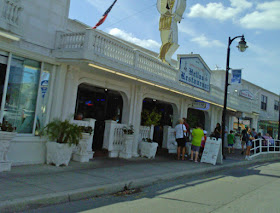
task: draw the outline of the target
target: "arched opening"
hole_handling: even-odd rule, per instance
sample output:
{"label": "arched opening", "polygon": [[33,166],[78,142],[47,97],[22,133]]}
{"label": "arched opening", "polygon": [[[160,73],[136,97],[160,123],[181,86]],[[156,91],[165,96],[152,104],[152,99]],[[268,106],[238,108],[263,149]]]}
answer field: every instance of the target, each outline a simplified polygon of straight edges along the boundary
{"label": "arched opening", "polygon": [[151,115],[151,113],[159,115],[160,119],[158,120],[157,124],[154,125],[154,130],[153,141],[158,142],[160,148],[161,146],[162,148],[163,136],[163,126],[172,126],[173,122],[173,108],[172,104],[165,102],[149,98],[145,98],[143,101],[142,113],[141,120],[141,125],[146,126],[144,125],[148,125],[146,121],[149,119],[153,120],[153,117],[149,117],[148,119],[147,118],[147,117],[143,115],[146,114]]}
{"label": "arched opening", "polygon": [[105,128],[105,120],[114,120],[120,123],[122,122],[123,100],[121,94],[117,91],[110,90],[106,88],[102,88],[82,83],[78,88],[76,105],[75,112],[77,114],[82,114],[84,118],[91,118],[96,119],[93,140],[92,149],[95,151],[102,150],[103,141]]}
{"label": "arched opening", "polygon": [[204,130],[205,128],[205,115],[204,111],[196,109],[190,108],[189,107],[187,114],[187,123],[189,124],[190,128],[195,128],[198,123],[202,124]]}

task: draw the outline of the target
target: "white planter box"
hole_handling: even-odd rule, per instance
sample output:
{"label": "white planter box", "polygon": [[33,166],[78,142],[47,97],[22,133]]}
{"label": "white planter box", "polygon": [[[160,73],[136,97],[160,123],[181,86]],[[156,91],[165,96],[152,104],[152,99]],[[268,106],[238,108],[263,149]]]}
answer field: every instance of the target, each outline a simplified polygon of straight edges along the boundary
{"label": "white planter box", "polygon": [[0,131],[0,172],[5,171],[10,171],[11,169],[11,163],[7,158],[7,153],[9,149],[11,140],[17,135],[15,134],[17,133],[13,132]]}
{"label": "white planter box", "polygon": [[132,157],[132,150],[134,135],[126,135],[128,134],[124,135],[125,141],[124,139],[123,148],[121,151],[119,156],[120,158],[124,158],[127,159]]}
{"label": "white planter box", "polygon": [[47,164],[51,164],[52,163],[56,165],[57,166],[64,165],[68,166],[73,150],[73,146],[69,146],[68,144],[64,144],[53,142],[48,142],[46,143],[47,153]]}
{"label": "white planter box", "polygon": [[82,133],[82,138],[79,143],[77,147],[74,150],[73,159],[74,161],[83,162],[89,162],[89,158],[90,160],[93,156],[94,152],[93,152],[91,147],[92,147],[91,135],[88,133]]}
{"label": "white planter box", "polygon": [[140,153],[141,157],[146,157],[152,159],[156,158],[155,157],[158,145],[158,143],[153,142],[149,143],[151,142],[141,142],[140,145]]}

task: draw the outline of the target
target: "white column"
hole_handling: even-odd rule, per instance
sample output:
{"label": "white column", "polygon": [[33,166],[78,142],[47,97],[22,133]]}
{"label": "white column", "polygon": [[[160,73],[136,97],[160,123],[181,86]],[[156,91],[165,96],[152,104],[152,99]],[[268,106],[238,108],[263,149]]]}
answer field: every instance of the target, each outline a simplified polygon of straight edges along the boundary
{"label": "white column", "polygon": [[50,120],[52,120],[54,118],[61,118],[64,102],[63,104],[64,90],[65,82],[67,69],[67,65],[60,65],[62,66],[58,67],[55,78],[55,81],[53,93],[53,101],[50,116]]}
{"label": "white column", "polygon": [[135,132],[134,133],[134,138],[132,150],[132,156],[135,157],[139,157],[138,150],[138,145],[139,141],[138,140],[140,132],[139,133],[140,128],[141,118],[142,107],[143,99],[143,94],[141,86],[135,86],[134,89],[133,98],[133,102],[131,102],[131,104],[130,108],[132,113],[132,123],[134,127]]}
{"label": "white column", "polygon": [[63,108],[62,115],[62,119],[71,119],[74,117],[75,111],[76,101],[78,86],[78,82],[79,70],[75,69],[74,67],[70,66],[67,71],[66,78],[64,93],[63,102],[64,103]]}

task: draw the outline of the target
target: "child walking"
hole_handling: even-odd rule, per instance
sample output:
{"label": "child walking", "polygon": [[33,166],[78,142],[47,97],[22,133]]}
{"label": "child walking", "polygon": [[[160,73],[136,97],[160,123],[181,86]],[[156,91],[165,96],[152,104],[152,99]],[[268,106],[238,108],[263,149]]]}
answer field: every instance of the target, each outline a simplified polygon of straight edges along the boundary
{"label": "child walking", "polygon": [[231,129],[230,134],[229,133],[227,137],[228,143],[228,152],[231,153],[231,149],[232,149],[232,153],[234,153],[234,147],[233,149],[234,141],[234,135],[232,130]]}

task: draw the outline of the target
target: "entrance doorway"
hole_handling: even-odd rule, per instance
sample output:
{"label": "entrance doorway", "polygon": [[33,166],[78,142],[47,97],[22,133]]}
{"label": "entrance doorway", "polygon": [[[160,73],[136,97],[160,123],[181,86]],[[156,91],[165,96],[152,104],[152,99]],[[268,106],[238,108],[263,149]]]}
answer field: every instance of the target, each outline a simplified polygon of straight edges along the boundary
{"label": "entrance doorway", "polygon": [[[145,114],[151,115],[152,111],[155,114],[159,115],[160,119],[154,127],[154,134],[152,140],[159,143],[159,147],[162,147],[163,137],[163,126],[172,126],[173,120],[173,108],[171,104],[166,102],[164,102],[149,98],[145,98],[143,101],[142,113],[141,120],[141,125],[146,125],[147,119],[144,115]],[[150,119],[154,119],[152,118],[147,118]]]}
{"label": "entrance doorway", "polygon": [[84,118],[91,118],[96,119],[94,131],[93,141],[92,148],[95,151],[102,150],[103,142],[105,127],[105,120],[114,120],[121,124],[122,117],[123,101],[121,94],[119,92],[111,90],[104,88],[97,87],[86,84],[79,84],[77,95],[76,107],[75,111],[76,115],[78,114],[82,114]]}
{"label": "entrance doorway", "polygon": [[189,124],[190,128],[195,128],[198,123],[202,124],[203,129],[205,129],[205,113],[203,111],[191,108],[189,108],[187,114],[187,123]]}

